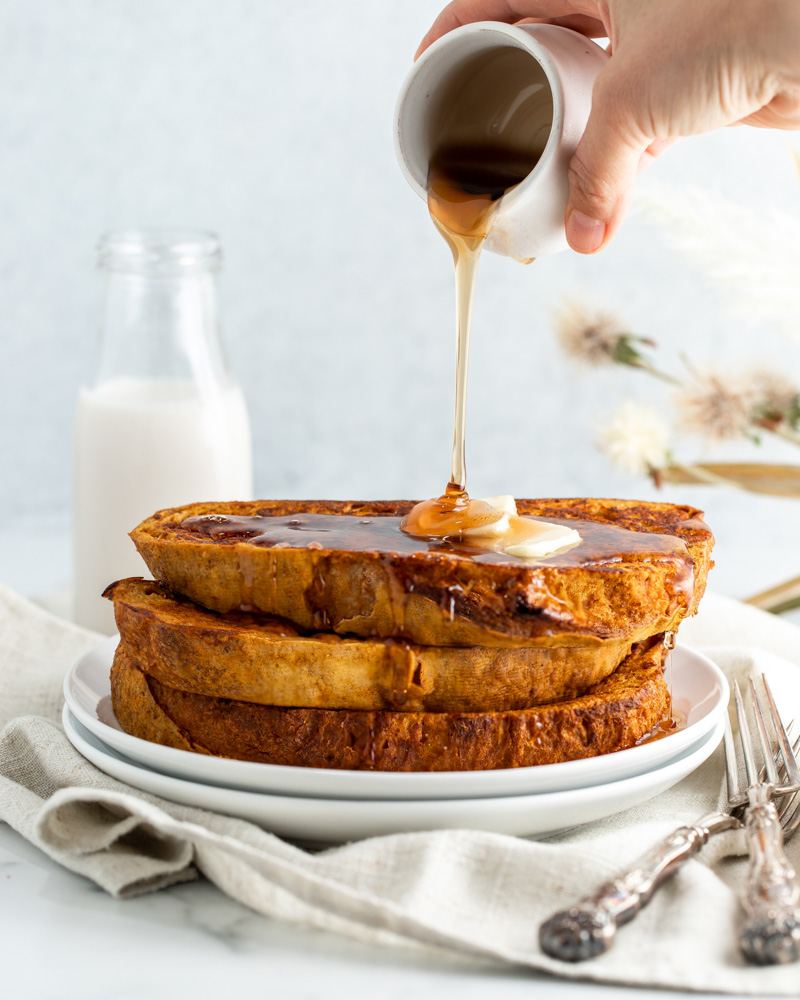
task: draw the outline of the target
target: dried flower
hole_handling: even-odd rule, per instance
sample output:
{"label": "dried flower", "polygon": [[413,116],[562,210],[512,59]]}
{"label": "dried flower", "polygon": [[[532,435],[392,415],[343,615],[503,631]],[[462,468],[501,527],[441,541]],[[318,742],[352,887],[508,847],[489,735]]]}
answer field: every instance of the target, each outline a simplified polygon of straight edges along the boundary
{"label": "dried flower", "polygon": [[650,408],[627,400],[620,405],[616,412],[598,428],[597,442],[599,447],[617,466],[633,474],[652,473],[669,463],[669,435],[667,427],[658,414]]}
{"label": "dried flower", "polygon": [[681,414],[681,424],[687,431],[700,434],[717,441],[729,440],[751,433],[753,421],[755,398],[752,387],[729,380],[713,373],[696,377],[676,395],[676,402]]}
{"label": "dried flower", "polygon": [[644,359],[634,345],[638,342],[652,347],[654,342],[627,332],[620,320],[611,313],[591,310],[582,303],[573,300],[555,315],[555,327],[561,345],[567,354],[583,364],[594,366],[612,363],[636,365]]}
{"label": "dried flower", "polygon": [[731,201],[715,190],[684,185],[669,185],[650,180],[646,184],[637,187],[635,205],[647,220],[656,224],[663,232],[667,242],[681,251],[692,264],[716,283],[723,293],[723,303],[740,324],[743,317],[759,323],[768,322],[788,337],[798,339],[797,315],[800,310],[800,219],[791,215],[781,206],[768,211],[761,208],[749,208]]}
{"label": "dried flower", "polygon": [[781,373],[773,370],[757,370],[750,376],[748,387],[754,397],[753,418],[759,425],[772,429],[784,422],[797,430],[800,423],[800,387],[790,379]]}

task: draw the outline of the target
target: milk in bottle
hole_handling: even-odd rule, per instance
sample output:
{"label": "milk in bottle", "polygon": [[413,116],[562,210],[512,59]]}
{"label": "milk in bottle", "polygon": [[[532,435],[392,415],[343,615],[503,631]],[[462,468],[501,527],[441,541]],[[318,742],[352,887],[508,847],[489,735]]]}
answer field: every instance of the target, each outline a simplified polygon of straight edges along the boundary
{"label": "milk in bottle", "polygon": [[107,633],[114,631],[113,606],[100,595],[108,584],[124,576],[150,576],[127,533],[159,508],[200,501],[252,498],[252,456],[249,424],[244,399],[227,366],[218,326],[216,278],[221,258],[219,241],[212,233],[177,231],[138,231],[107,234],[100,242],[99,265],[106,275],[100,366],[95,382],[80,391],[76,415],[73,505],[75,614],[78,624]]}

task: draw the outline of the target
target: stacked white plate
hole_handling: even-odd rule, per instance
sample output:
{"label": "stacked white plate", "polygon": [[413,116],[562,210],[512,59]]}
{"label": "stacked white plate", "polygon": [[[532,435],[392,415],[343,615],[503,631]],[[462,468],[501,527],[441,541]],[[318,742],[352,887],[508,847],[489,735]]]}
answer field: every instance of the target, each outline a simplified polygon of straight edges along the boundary
{"label": "stacked white plate", "polygon": [[109,673],[117,637],[107,640],[79,659],[65,678],[64,726],[68,737],[79,752],[106,773],[133,786],[172,801],[247,819],[281,836],[310,843],[327,844],[392,833],[449,828],[465,828],[527,836],[542,836],[605,817],[633,806],[666,790],[706,761],[721,740],[729,691],[725,676],[708,658],[680,645],[669,657],[674,711],[686,724],[661,739],[603,756],[545,766],[474,772],[391,773],[303,768],[247,762],[196,754],[144,741],[122,731],[111,708]]}

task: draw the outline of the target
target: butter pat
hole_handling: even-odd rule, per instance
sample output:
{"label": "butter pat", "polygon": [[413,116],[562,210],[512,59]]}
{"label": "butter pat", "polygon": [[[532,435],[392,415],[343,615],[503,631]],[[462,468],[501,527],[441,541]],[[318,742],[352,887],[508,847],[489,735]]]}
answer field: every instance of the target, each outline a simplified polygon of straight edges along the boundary
{"label": "butter pat", "polygon": [[502,495],[493,497],[483,498],[480,502],[487,504],[496,509],[505,511],[508,515],[517,516],[517,509],[515,499],[509,495]]}
{"label": "butter pat", "polygon": [[580,534],[572,528],[518,515],[513,497],[507,496],[483,498],[481,502],[503,512],[503,516],[489,524],[464,530],[461,536],[490,541],[493,549],[518,558],[541,558],[577,545],[581,540]]}
{"label": "butter pat", "polygon": [[516,503],[513,497],[509,495],[503,495],[494,497],[482,498],[476,503],[487,505],[498,512],[503,512],[504,515],[489,523],[477,525],[474,527],[462,529],[460,537],[503,538],[510,532],[510,518],[517,515]]}
{"label": "butter pat", "polygon": [[510,521],[510,531],[504,542],[503,550],[510,555],[523,558],[543,557],[573,546],[581,542],[581,536],[576,530],[560,525],[535,520],[525,517],[512,517]]}
{"label": "butter pat", "polygon": [[510,518],[507,514],[503,514],[502,516],[492,522],[461,530],[460,535],[463,538],[503,538],[510,532]]}

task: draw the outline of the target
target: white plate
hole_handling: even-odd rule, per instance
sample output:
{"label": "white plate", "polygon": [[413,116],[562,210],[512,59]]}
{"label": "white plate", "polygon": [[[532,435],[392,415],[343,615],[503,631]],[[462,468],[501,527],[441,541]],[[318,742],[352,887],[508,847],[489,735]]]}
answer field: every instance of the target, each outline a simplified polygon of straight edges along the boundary
{"label": "white plate", "polygon": [[472,829],[522,836],[541,836],[594,821],[639,804],[671,787],[706,760],[722,739],[724,720],[697,746],[657,769],[612,783],[564,791],[501,797],[434,800],[370,801],[265,794],[188,781],[162,774],[129,760],[105,744],[76,721],[65,704],[63,718],[66,735],[80,753],[107,774],[133,786],[172,801],[249,820],[280,836],[309,843],[330,844],[395,833],[439,829]]}
{"label": "white plate", "polygon": [[141,740],[122,731],[111,709],[109,672],[117,639],[112,637],[81,657],[68,673],[64,683],[65,698],[73,715],[86,729],[127,758],[174,777],[245,790],[308,797],[387,800],[502,797],[556,791],[616,781],[658,768],[701,743],[715,727],[728,703],[728,683],[718,667],[700,653],[678,646],[671,656],[673,706],[688,719],[686,727],[661,739],[604,756],[535,767],[469,772],[396,773],[305,768],[240,761],[197,754]]}

